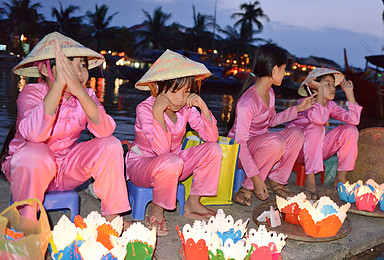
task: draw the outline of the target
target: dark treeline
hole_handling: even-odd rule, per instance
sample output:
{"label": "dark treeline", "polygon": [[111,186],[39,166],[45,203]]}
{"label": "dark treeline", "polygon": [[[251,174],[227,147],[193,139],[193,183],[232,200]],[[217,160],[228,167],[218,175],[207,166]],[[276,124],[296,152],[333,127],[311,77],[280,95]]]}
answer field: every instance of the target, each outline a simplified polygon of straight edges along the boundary
{"label": "dark treeline", "polygon": [[[200,14],[193,5],[193,19],[194,23],[192,27],[188,27],[176,22],[169,24],[172,14],[166,12],[160,7],[155,8],[152,13],[146,10],[142,10],[145,16],[145,20],[130,28],[123,26],[111,26],[111,22],[117,13],[111,13],[108,6],[104,4],[100,6],[96,4],[93,10],[83,11],[79,6],[73,5],[66,6],[61,3],[51,8],[51,17],[44,17],[39,11],[42,6],[40,2],[28,0],[9,0],[1,2],[0,11],[0,43],[7,45],[8,49],[18,54],[25,55],[20,45],[20,37],[23,33],[32,48],[42,37],[53,31],[58,31],[96,50],[112,50],[125,53],[129,56],[137,56],[146,52],[157,49],[163,50],[167,49],[192,51],[196,52],[199,47],[208,52],[216,49],[222,58],[240,58],[244,54],[251,54],[257,44],[268,42],[272,42],[253,36],[263,30],[263,22],[270,20],[262,10],[258,1],[240,4],[238,12],[233,13],[231,17],[235,20],[233,26],[227,26],[223,28],[216,24],[212,15]],[[84,13],[78,17],[78,13]]]}

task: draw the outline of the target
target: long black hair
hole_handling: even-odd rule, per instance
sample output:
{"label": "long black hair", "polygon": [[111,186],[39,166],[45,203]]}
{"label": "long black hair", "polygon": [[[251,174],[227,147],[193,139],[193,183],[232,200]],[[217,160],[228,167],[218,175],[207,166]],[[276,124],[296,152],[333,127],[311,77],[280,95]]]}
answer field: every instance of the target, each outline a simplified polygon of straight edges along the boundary
{"label": "long black hair", "polygon": [[230,119],[227,128],[229,132],[232,127],[234,123],[236,113],[235,112],[238,100],[248,89],[252,85],[254,81],[255,77],[263,77],[272,75],[272,71],[275,66],[279,67],[287,63],[287,54],[285,50],[273,44],[265,44],[267,45],[262,45],[257,48],[255,52],[253,61],[252,72],[248,77],[244,83],[242,89],[236,99],[232,108]]}

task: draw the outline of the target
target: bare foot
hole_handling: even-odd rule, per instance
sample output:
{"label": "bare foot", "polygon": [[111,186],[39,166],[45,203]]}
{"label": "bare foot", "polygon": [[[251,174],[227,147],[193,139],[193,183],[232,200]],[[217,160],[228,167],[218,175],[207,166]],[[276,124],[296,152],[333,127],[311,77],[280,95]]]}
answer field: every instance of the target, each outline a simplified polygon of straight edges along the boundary
{"label": "bare foot", "polygon": [[347,178],[347,174],[348,172],[346,171],[338,171],[337,173],[334,181],[333,184],[334,187],[337,187],[337,184],[340,182],[344,184],[345,183],[349,180]]}
{"label": "bare foot", "polygon": [[317,200],[318,198],[318,196],[316,186],[315,174],[313,173],[306,175],[304,189],[303,191],[305,195],[306,195],[308,200]]}
{"label": "bare foot", "polygon": [[184,213],[185,217],[195,219],[199,219],[207,221],[209,220],[209,218],[216,215],[216,212],[212,209],[206,207],[200,202],[201,196],[195,195],[190,195],[187,200],[184,206]]}
{"label": "bare foot", "polygon": [[[123,218],[123,229],[124,231],[128,229],[133,223],[129,221],[128,221]],[[116,214],[114,214],[110,215],[104,216],[105,218],[108,222],[112,222],[112,219],[113,221],[116,217],[120,216]]]}
{"label": "bare foot", "polygon": [[[164,209],[160,206],[157,205],[153,203],[151,203],[150,206],[150,208],[147,215],[149,218],[154,217],[157,221],[161,223],[165,217],[164,216]],[[166,227],[166,222],[165,224],[165,229]]]}
{"label": "bare foot", "polygon": [[157,205],[152,202],[150,205],[150,208],[148,213],[146,217],[145,218],[145,224],[147,228],[151,229],[156,226],[156,230],[157,236],[167,236],[169,232],[169,228],[168,230],[167,225],[164,215],[164,210],[161,206]]}

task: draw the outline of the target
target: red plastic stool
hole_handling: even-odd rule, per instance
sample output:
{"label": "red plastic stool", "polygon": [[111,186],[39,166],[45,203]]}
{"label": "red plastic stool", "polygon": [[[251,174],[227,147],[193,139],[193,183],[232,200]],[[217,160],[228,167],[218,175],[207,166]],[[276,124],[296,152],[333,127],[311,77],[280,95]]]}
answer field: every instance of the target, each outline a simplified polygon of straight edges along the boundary
{"label": "red plastic stool", "polygon": [[[303,164],[295,163],[293,169],[292,169],[296,174],[296,185],[302,187],[304,186],[305,182],[306,175],[305,172],[305,165]],[[324,184],[324,171],[318,173],[321,173],[321,183]]]}

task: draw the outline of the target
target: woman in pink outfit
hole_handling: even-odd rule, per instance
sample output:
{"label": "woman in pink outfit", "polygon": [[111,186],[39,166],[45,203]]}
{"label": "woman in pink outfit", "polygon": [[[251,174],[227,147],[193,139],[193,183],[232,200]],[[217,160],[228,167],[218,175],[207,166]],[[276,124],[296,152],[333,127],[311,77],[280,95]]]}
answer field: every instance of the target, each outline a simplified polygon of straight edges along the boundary
{"label": "woman in pink outfit", "polygon": [[[284,77],[287,60],[287,53],[282,49],[270,43],[259,47],[255,54],[253,69],[244,86],[235,105],[236,109],[232,115],[228,126],[229,132],[228,137],[235,138],[236,143],[240,143],[239,166],[244,169],[246,176],[239,191],[235,195],[233,200],[241,205],[251,206],[252,192],[261,200],[265,200],[269,197],[268,189],[285,198],[294,195],[283,185],[286,185],[295,161],[303,143],[303,135],[298,128],[285,129],[279,132],[269,132],[269,128],[296,119],[297,113],[311,107],[312,98],[307,98],[303,102],[280,113],[275,113],[275,97],[272,85],[280,86]],[[255,76],[257,81],[252,85]],[[264,182],[268,176],[268,182]]]}
{"label": "woman in pink outfit", "polygon": [[[124,178],[124,162],[122,146],[118,139],[112,136],[115,129],[115,122],[105,111],[92,90],[83,87],[88,79],[88,67],[96,67],[105,60],[101,55],[85,47],[64,35],[54,32],[43,38],[26,58],[13,69],[16,74],[32,77],[38,77],[42,75],[39,83],[26,85],[19,95],[17,102],[18,110],[15,136],[9,145],[9,150],[5,160],[2,164],[2,169],[10,183],[13,200],[20,201],[29,198],[36,198],[43,201],[45,191],[62,191],[74,189],[92,177],[95,179],[94,188],[96,194],[101,200],[101,213],[111,222],[118,214],[130,210],[126,186]],[[36,220],[36,206],[24,206],[20,211],[22,215]],[[86,142],[76,143],[81,133],[86,127],[96,137]],[[125,221],[125,228],[131,223]]]}
{"label": "woman in pink outfit", "polygon": [[[201,196],[213,196],[217,194],[218,184],[221,165],[222,151],[220,146],[216,143],[218,139],[218,131],[214,117],[201,97],[195,93],[202,79],[211,75],[204,65],[193,61],[177,53],[167,50],[151,67],[135,86],[140,89],[151,89],[152,95],[137,106],[135,128],[136,137],[126,157],[126,171],[130,181],[139,187],[153,187],[153,199],[145,221],[147,227],[156,227],[157,235],[162,236],[167,235],[169,231],[166,225],[164,214],[164,209],[171,210],[176,207],[176,196],[178,182],[184,180],[193,174],[193,181],[190,193],[184,207],[184,216],[188,218],[207,220],[216,213],[211,209],[207,208],[200,203]],[[181,150],[181,143],[186,130],[187,122],[206,142],[202,144],[185,150]],[[200,113],[196,108],[200,109]]]}
{"label": "woman in pink outfit", "polygon": [[[315,200],[318,198],[315,179],[315,174],[324,170],[322,162],[337,153],[338,161],[338,171],[334,183],[334,187],[340,182],[345,183],[347,180],[347,172],[354,169],[358,151],[357,145],[358,139],[358,131],[356,125],[359,124],[362,107],[357,104],[353,92],[353,82],[345,80],[343,74],[337,71],[324,68],[319,68],[312,71],[308,76],[299,89],[299,94],[303,96],[312,95],[312,91],[317,94],[316,101],[314,107],[306,111],[299,113],[298,118],[287,125],[287,127],[298,127],[303,131],[305,138],[303,146],[298,157],[297,162],[304,164],[306,173],[305,186],[304,192],[309,199]],[[346,95],[348,102],[348,110],[343,109],[333,101],[335,94],[336,86],[340,84]],[[326,133],[324,126],[330,117],[346,123]]]}

